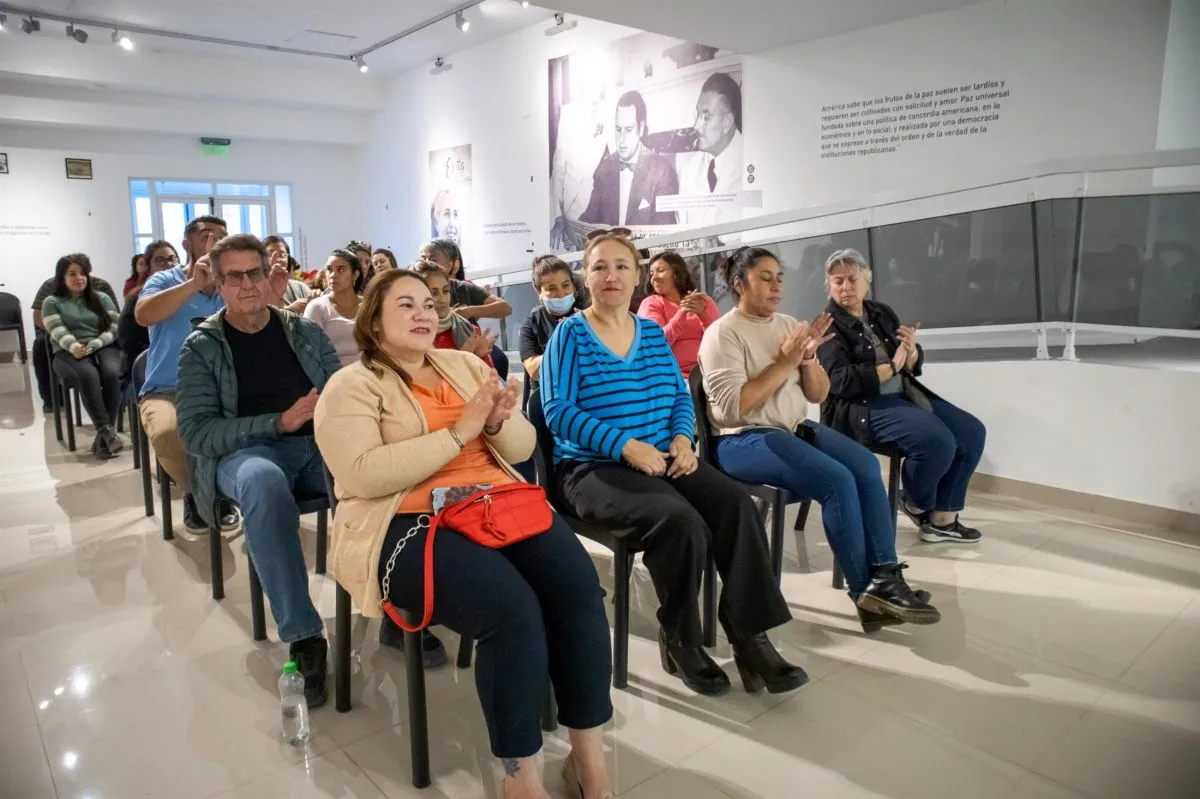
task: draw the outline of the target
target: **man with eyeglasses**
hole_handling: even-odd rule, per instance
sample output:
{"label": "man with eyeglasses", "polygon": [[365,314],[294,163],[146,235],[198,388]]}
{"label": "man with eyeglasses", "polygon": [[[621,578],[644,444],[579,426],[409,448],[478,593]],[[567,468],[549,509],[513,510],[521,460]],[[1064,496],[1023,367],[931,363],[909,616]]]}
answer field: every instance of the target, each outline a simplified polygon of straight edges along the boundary
{"label": "man with eyeglasses", "polygon": [[[176,407],[176,375],[180,352],[195,320],[209,317],[225,306],[212,280],[207,255],[217,241],[226,235],[226,223],[216,216],[199,216],[185,227],[183,246],[189,260],[188,266],[165,264],[168,268],[150,276],[140,292],[134,312],[136,323],[149,330],[145,380],[139,396],[139,414],[143,428],[163,468],[184,494],[184,526],[191,534],[202,534],[208,529],[199,513],[191,491],[186,456],[177,430]],[[222,530],[236,529],[239,519],[236,508],[225,506],[219,523]]]}
{"label": "man with eyeglasses", "polygon": [[224,237],[208,253],[213,277],[226,307],[205,320],[187,337],[179,360],[177,409],[180,436],[193,461],[194,490],[202,514],[210,513],[218,493],[235,501],[243,512],[246,547],[276,620],[280,640],[290,645],[289,656],[305,679],[305,694],[310,708],[324,704],[327,650],[322,619],[310,599],[307,572],[299,534],[299,511],[296,495],[308,498],[326,495],[324,465],[313,435],[313,417],[319,393],[341,365],[332,342],[315,323],[270,303],[284,291],[287,274],[269,269],[267,248],[251,234]]}

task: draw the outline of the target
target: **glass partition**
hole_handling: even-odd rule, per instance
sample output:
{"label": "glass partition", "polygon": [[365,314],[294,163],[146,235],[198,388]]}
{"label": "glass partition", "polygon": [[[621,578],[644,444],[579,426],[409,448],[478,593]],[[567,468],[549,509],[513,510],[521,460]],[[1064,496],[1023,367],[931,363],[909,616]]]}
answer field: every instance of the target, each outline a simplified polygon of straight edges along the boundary
{"label": "glass partition", "polygon": [[1200,192],[1168,195],[1089,198],[1083,201],[1083,221],[1079,247],[1079,283],[1075,319],[1079,323],[1157,328],[1200,329]]}
{"label": "glass partition", "polygon": [[891,306],[901,319],[930,329],[1037,322],[1038,317],[1031,205],[1023,204],[877,227],[871,230],[874,279],[872,297]]}

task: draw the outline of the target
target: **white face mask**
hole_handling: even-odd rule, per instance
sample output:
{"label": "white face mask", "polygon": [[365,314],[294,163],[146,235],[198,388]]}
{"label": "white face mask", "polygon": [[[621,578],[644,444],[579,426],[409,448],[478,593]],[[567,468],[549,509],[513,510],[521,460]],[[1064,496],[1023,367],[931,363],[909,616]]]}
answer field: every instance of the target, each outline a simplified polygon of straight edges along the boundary
{"label": "white face mask", "polygon": [[562,316],[568,314],[573,308],[575,304],[575,296],[572,294],[563,297],[553,298],[543,298],[542,303],[550,313],[556,316]]}

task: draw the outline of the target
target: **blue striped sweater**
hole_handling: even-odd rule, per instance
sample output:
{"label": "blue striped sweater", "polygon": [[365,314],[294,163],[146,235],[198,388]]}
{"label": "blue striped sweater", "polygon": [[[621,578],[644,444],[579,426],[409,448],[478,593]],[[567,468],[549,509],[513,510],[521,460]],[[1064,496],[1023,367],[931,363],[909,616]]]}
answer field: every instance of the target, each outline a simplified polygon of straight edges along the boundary
{"label": "blue striped sweater", "polygon": [[675,358],[661,329],[655,322],[631,315],[636,325],[635,338],[627,355],[620,359],[598,339],[581,313],[561,321],[549,340],[541,366],[540,386],[547,425],[554,435],[554,461],[620,461],[623,448],[633,438],[666,453],[673,438],[680,434],[692,439],[694,432],[694,407]]}

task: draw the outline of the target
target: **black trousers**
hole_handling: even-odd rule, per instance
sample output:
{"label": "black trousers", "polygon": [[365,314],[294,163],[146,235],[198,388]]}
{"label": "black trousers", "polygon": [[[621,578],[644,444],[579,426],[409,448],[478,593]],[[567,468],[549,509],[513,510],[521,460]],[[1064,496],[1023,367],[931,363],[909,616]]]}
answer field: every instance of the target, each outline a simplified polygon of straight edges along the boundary
{"label": "black trousers", "polygon": [[649,476],[619,463],[564,463],[559,467],[563,498],[580,518],[610,527],[628,529],[643,543],[644,562],[653,580],[660,605],[657,617],[670,640],[692,648],[703,644],[698,597],[703,574],[710,551],[723,582],[717,614],[731,642],[739,642],[787,622],[792,617],[772,571],[764,528],[752,499],[728,476],[704,462],[692,475],[672,479]]}
{"label": "black trousers", "polygon": [[[477,639],[476,684],[494,755],[499,758],[529,757],[542,749],[541,712],[548,680],[553,684],[561,724],[572,729],[590,729],[607,723],[614,715],[610,697],[612,657],[602,591],[592,561],[571,529],[557,518],[549,531],[502,549],[489,549],[445,527],[439,527],[434,544],[434,623]],[[390,582],[389,599],[399,608],[420,614],[424,606],[424,555],[427,533],[425,529],[409,540],[396,562]],[[398,515],[391,523],[382,549],[379,580],[399,540],[417,523],[417,515]]]}
{"label": "black trousers", "polygon": [[121,376],[123,357],[118,347],[110,345],[81,359],[77,359],[68,352],[57,352],[53,359],[53,369],[59,376],[71,380],[80,393],[82,403],[94,425],[99,429],[113,424],[119,410],[121,398]]}

